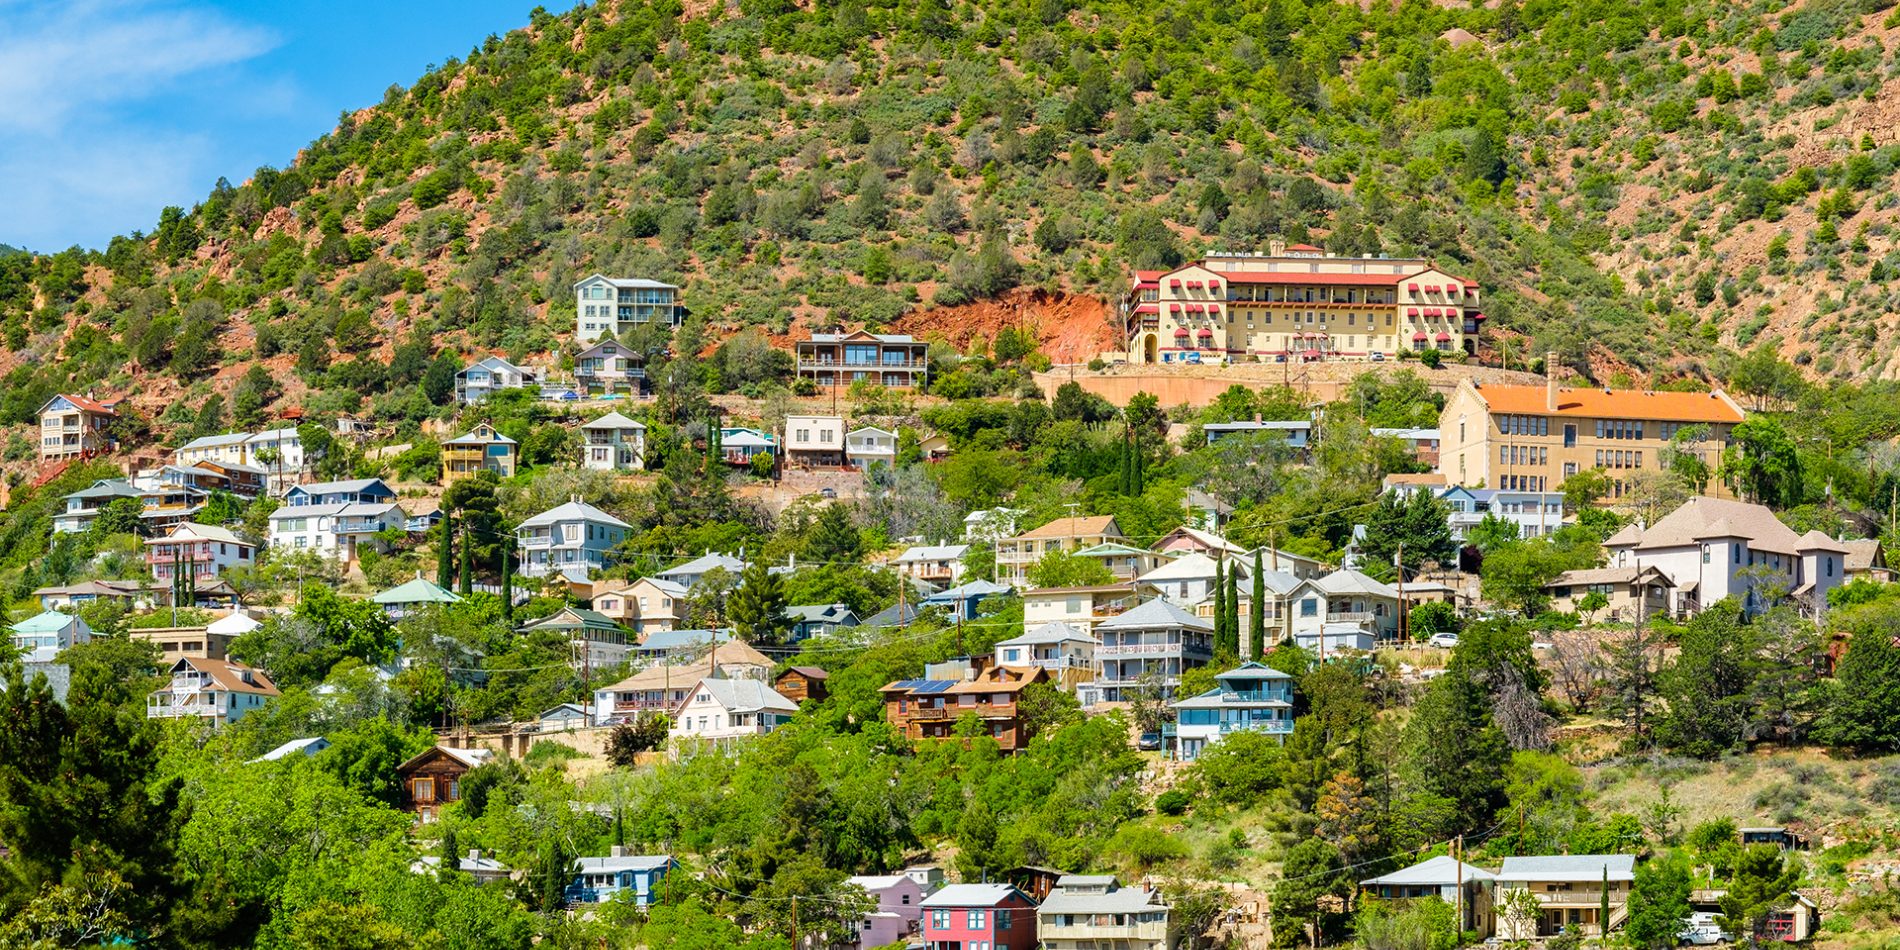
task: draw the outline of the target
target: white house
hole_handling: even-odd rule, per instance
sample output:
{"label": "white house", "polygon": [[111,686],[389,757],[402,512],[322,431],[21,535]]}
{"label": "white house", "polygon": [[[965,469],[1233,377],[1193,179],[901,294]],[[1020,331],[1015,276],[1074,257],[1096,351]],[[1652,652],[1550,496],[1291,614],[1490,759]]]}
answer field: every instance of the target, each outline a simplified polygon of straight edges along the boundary
{"label": "white house", "polygon": [[865,471],[873,462],[882,462],[887,465],[894,465],[897,448],[897,433],[870,426],[864,426],[846,433],[846,454],[848,465]]}
{"label": "white house", "polygon": [[465,405],[480,402],[496,392],[507,389],[536,387],[540,381],[538,370],[518,366],[498,356],[488,356],[473,363],[457,373],[455,380],[455,394],[457,402]]}
{"label": "white house", "polygon": [[798,705],[762,681],[751,679],[730,679],[708,676],[702,680],[673,711],[670,737],[674,739],[700,739],[720,741],[767,734],[788,722],[798,711]]}
{"label": "white house", "polygon": [[353,562],[362,549],[385,551],[389,545],[378,536],[384,531],[403,531],[407,518],[402,508],[394,503],[343,502],[324,504],[283,505],[269,515],[269,543],[278,550],[312,551],[323,557]]}
{"label": "white house", "polygon": [[[1213,596],[1218,565],[1214,558],[1202,553],[1190,553],[1174,559],[1140,575],[1135,579],[1139,590],[1166,598],[1182,606],[1192,606]],[[1250,563],[1244,565],[1239,557],[1229,557],[1224,567],[1225,572],[1238,573],[1240,579],[1236,583],[1237,592],[1246,597],[1249,589]]]}
{"label": "white house", "polygon": [[[1629,894],[1634,882],[1634,857],[1630,855],[1560,855],[1505,857],[1496,878],[1499,936],[1508,941],[1553,936],[1573,927],[1586,936],[1600,935],[1621,925],[1627,916]],[[1536,919],[1521,919],[1509,913],[1511,893],[1525,890],[1537,899],[1542,911]],[[1606,898],[1609,909],[1608,921],[1599,921]]]}
{"label": "white house", "polygon": [[1646,529],[1632,523],[1605,541],[1611,567],[1656,567],[1675,584],[1675,612],[1688,615],[1730,596],[1741,598],[1745,610],[1754,614],[1770,605],[1765,589],[1778,586],[1807,613],[1824,611],[1828,592],[1845,582],[1846,546],[1815,530],[1798,535],[1763,506],[1698,495]]}
{"label": "white house", "polygon": [[194,718],[219,726],[236,722],[248,713],[261,707],[280,692],[263,672],[229,661],[187,657],[177,661],[170,669],[171,684],[148,695],[148,718]]}
{"label": "white house", "polygon": [[542,577],[558,573],[577,580],[588,581],[593,571],[606,565],[608,553],[624,539],[630,527],[627,523],[593,506],[575,499],[526,520],[518,528],[516,534],[521,553],[521,574],[530,577]]}
{"label": "white house", "polygon": [[297,429],[285,427],[247,435],[244,445],[244,458],[232,461],[261,469],[267,474],[270,491],[279,495],[298,479],[304,471],[306,456]]}
{"label": "white house", "polygon": [[577,313],[576,338],[584,343],[590,343],[609,333],[622,338],[638,325],[653,321],[676,327],[683,318],[679,286],[643,278],[612,278],[599,274],[593,274],[576,282],[574,286]]}
{"label": "white house", "polygon": [[53,517],[53,533],[76,533],[86,531],[104,508],[116,499],[127,498],[143,503],[143,493],[126,479],[99,479],[87,487],[63,496],[65,508]]}
{"label": "white house", "polygon": [[380,478],[306,483],[293,486],[286,490],[283,500],[284,506],[321,505],[332,505],[353,502],[371,504],[395,502],[396,493]]}
{"label": "white house", "polygon": [[582,391],[589,395],[642,392],[645,384],[645,356],[624,343],[611,339],[602,339],[576,355],[574,368],[576,383]]}
{"label": "white house", "polygon": [[1046,950],[1171,950],[1177,936],[1171,931],[1170,909],[1159,893],[1144,886],[1124,886],[1112,875],[1063,875],[1036,909],[1038,946]]}
{"label": "white house", "polygon": [[175,526],[163,537],[144,540],[146,562],[157,583],[168,585],[173,581],[176,567],[182,563],[196,579],[195,583],[207,583],[232,567],[254,565],[257,559],[259,546],[222,527],[186,522]]}
{"label": "white house", "polygon": [[646,426],[616,411],[612,411],[580,426],[583,438],[582,463],[585,468],[604,471],[635,471],[643,468],[646,449]]}
{"label": "white house", "polygon": [[964,519],[963,540],[975,542],[987,541],[993,544],[1015,536],[1018,531],[1018,521],[1024,510],[1003,507],[971,511]]}
{"label": "white house", "polygon": [[1079,683],[1093,681],[1097,672],[1096,653],[1101,643],[1098,638],[1067,623],[1049,622],[1035,627],[1024,634],[997,643],[994,648],[999,665],[1018,667],[1039,667],[1048,671],[1051,681],[1066,689],[1072,689]]}
{"label": "white house", "polygon": [[933,585],[940,589],[955,586],[962,582],[965,569],[963,559],[970,546],[966,544],[939,544],[935,545],[915,545],[908,548],[895,559],[894,565],[901,575]]}
{"label": "white house", "polygon": [[1438,493],[1450,510],[1447,521],[1454,540],[1464,542],[1472,529],[1489,517],[1503,520],[1514,525],[1520,538],[1534,538],[1548,536],[1566,524],[1563,492],[1553,491],[1532,491],[1491,489],[1451,486]]}
{"label": "white house", "polygon": [[37,673],[45,675],[56,699],[64,702],[70,682],[71,667],[56,661],[60,652],[77,644],[91,641],[91,630],[82,618],[47,609],[46,611],[12,626],[9,638],[14,648],[19,651],[24,673],[29,682]]}
{"label": "white house", "polygon": [[1249,662],[1216,676],[1216,686],[1200,694],[1172,703],[1177,715],[1177,722],[1163,731],[1175,733],[1175,755],[1184,760],[1194,760],[1207,747],[1233,731],[1249,731],[1272,735],[1283,740],[1293,729],[1293,676],[1256,662]]}
{"label": "white house", "polygon": [[785,449],[787,462],[795,466],[812,467],[839,467],[845,463],[845,438],[844,419],[835,416],[787,415],[785,423]]}
{"label": "white house", "polygon": [[1316,651],[1331,644],[1322,642],[1322,636],[1341,637],[1349,636],[1336,625],[1355,625],[1374,640],[1396,637],[1398,621],[1399,599],[1395,588],[1356,570],[1343,569],[1321,577],[1302,581],[1286,596],[1290,611],[1290,629],[1295,641]]}
{"label": "white house", "polygon": [[1203,432],[1207,445],[1214,445],[1222,439],[1234,435],[1276,434],[1284,438],[1289,446],[1295,449],[1304,450],[1310,446],[1313,425],[1310,420],[1290,421],[1270,420],[1264,421],[1256,420],[1224,423],[1210,423],[1203,426]]}
{"label": "white house", "polygon": [[1492,895],[1496,875],[1473,863],[1439,855],[1391,873],[1360,882],[1368,898],[1402,901],[1436,897],[1449,906],[1463,906],[1465,917],[1461,930],[1476,931],[1480,937],[1490,937],[1494,931]]}
{"label": "white house", "polygon": [[747,566],[743,558],[708,551],[703,555],[671,568],[655,573],[655,577],[674,582],[689,589],[696,588],[707,574],[716,569],[723,570],[735,581]]}
{"label": "white house", "polygon": [[1116,702],[1125,700],[1151,676],[1156,677],[1163,696],[1172,697],[1184,671],[1207,664],[1213,657],[1212,624],[1162,598],[1155,598],[1094,626],[1102,641],[1095,653],[1101,664],[1101,675],[1088,693],[1094,701]]}

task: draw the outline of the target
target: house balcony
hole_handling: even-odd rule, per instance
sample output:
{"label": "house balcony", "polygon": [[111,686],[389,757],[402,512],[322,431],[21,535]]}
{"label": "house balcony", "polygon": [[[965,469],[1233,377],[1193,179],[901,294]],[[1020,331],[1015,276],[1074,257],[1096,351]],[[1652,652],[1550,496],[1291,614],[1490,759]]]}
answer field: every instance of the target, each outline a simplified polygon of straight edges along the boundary
{"label": "house balcony", "polygon": [[1176,643],[1170,644],[1134,644],[1130,645],[1102,646],[1096,649],[1097,658],[1152,658],[1211,657],[1211,648],[1204,648]]}
{"label": "house balcony", "polygon": [[1373,623],[1383,618],[1368,611],[1341,611],[1337,612],[1329,612],[1324,619],[1326,623]]}
{"label": "house balcony", "polygon": [[524,548],[541,549],[553,547],[553,539],[549,536],[542,536],[531,535],[518,537],[518,545]]}
{"label": "house balcony", "polygon": [[[946,718],[947,710],[941,707],[915,708],[907,715],[910,720],[940,720]],[[905,715],[900,712],[900,716]]]}
{"label": "house balcony", "polygon": [[1096,923],[1061,925],[1046,923],[1039,924],[1038,935],[1043,940],[1080,940],[1135,941],[1143,943],[1162,942],[1168,940],[1168,925],[1166,921],[1152,921],[1143,923],[1128,924]]}
{"label": "house balcony", "polygon": [[927,368],[928,360],[911,360],[868,362],[848,362],[836,360],[799,356],[797,363],[798,369],[857,372],[868,372],[886,370],[921,371]]}
{"label": "house balcony", "polygon": [[[181,558],[170,551],[164,551],[154,548],[146,551],[145,562],[152,566],[172,564]],[[182,558],[186,563],[201,564],[214,560],[209,549],[183,552]]]}

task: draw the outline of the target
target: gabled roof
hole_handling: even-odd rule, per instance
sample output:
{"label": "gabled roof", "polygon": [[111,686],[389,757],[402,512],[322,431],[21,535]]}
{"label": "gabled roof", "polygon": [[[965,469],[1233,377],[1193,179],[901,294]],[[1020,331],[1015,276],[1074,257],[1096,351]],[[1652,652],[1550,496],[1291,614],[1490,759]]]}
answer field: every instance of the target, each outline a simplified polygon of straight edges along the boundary
{"label": "gabled roof", "polygon": [[590,357],[597,352],[609,347],[616,347],[625,352],[617,352],[613,355],[625,357],[637,363],[644,363],[646,359],[646,354],[622,341],[609,337],[600,339],[577,354],[575,358],[576,362]]}
{"label": "gabled roof", "polygon": [[945,544],[943,545],[917,545],[908,548],[896,558],[896,564],[948,560],[960,560],[971,546],[967,544]]}
{"label": "gabled roof", "polygon": [[[1144,583],[1206,579],[1215,578],[1217,571],[1217,562],[1206,554],[1196,551],[1181,556],[1159,566],[1139,576],[1137,580]],[[1237,559],[1233,566],[1237,568],[1242,566]]]}
{"label": "gabled roof", "polygon": [[1557,409],[1551,411],[1546,385],[1472,385],[1472,389],[1492,413],[1636,420],[1649,420],[1712,423],[1740,423],[1744,417],[1742,410],[1721,391],[1703,393],[1644,390],[1609,390],[1594,388],[1558,388]]}
{"label": "gabled roof", "polygon": [[1120,536],[1120,532],[1112,515],[1060,518],[1020,534],[1010,540],[1036,540],[1103,535]]}
{"label": "gabled roof", "polygon": [[1112,630],[1164,628],[1175,627],[1204,632],[1211,632],[1213,628],[1211,623],[1160,597],[1156,597],[1097,625],[1098,630]]}
{"label": "gabled roof", "polygon": [[872,340],[887,344],[914,344],[922,342],[907,334],[874,334],[862,329],[848,333],[813,333],[808,342],[817,343],[832,343],[862,340]]}
{"label": "gabled roof", "polygon": [[625,632],[623,628],[605,615],[589,609],[567,606],[547,616],[528,622],[519,629],[525,631],[539,629],[570,630],[601,630],[615,632]]}
{"label": "gabled roof", "polygon": [[668,867],[673,863],[669,855],[629,855],[614,857],[582,857],[577,859],[576,868],[577,873],[615,873],[629,871],[653,871]]}
{"label": "gabled roof", "polygon": [[1032,666],[1007,666],[999,665],[986,668],[972,679],[956,683],[942,692],[950,694],[977,693],[982,694],[1019,692],[1034,683],[1046,681],[1049,675],[1044,668]]}
{"label": "gabled roof", "polygon": [[1428,887],[1433,886],[1452,886],[1458,883],[1495,880],[1497,875],[1469,862],[1459,862],[1448,856],[1440,855],[1388,874],[1363,881],[1362,886],[1375,886],[1379,885]]}
{"label": "gabled roof", "polygon": [[1884,564],[1881,545],[1877,539],[1860,539],[1841,542],[1846,554],[1844,561],[1847,571],[1868,571],[1878,564]]}
{"label": "gabled roof", "polygon": [[44,413],[55,402],[63,399],[75,407],[88,412],[110,415],[116,415],[115,411],[109,406],[86,397],[63,393],[54,396],[40,407],[39,413]]}
{"label": "gabled roof", "polygon": [[1576,883],[1601,882],[1606,874],[1611,882],[1628,882],[1634,879],[1634,855],[1558,855],[1543,856],[1506,857],[1496,877],[1501,881],[1571,882]]}
{"label": "gabled roof", "polygon": [[525,369],[499,356],[491,355],[475,361],[460,371],[458,375],[465,374],[476,368],[484,368],[493,371],[500,370],[526,374]]}
{"label": "gabled roof", "polygon": [[1562,573],[1547,583],[1545,587],[1580,586],[1603,584],[1627,585],[1635,583],[1638,577],[1646,575],[1650,582],[1670,587],[1676,586],[1669,577],[1653,566],[1645,567],[1629,566],[1574,570]]}
{"label": "gabled roof", "polygon": [[689,630],[656,631],[649,633],[639,645],[642,651],[660,652],[686,649],[703,648],[716,644],[723,645],[733,641],[733,636],[725,631]]}
{"label": "gabled roof", "polygon": [[855,614],[848,605],[840,603],[832,604],[787,606],[784,610],[786,617],[797,623],[819,622],[824,623],[856,623]]}
{"label": "gabled roof", "polygon": [[469,768],[474,768],[492,761],[495,755],[492,750],[480,748],[464,748],[441,745],[436,745],[420,753],[398,766],[398,772],[404,772],[422,764],[428,760],[439,756],[448,758]]}
{"label": "gabled roof", "polygon": [[1206,531],[1186,525],[1181,525],[1172,530],[1154,546],[1158,548],[1177,535],[1188,538],[1208,549],[1238,554],[1247,551],[1244,547],[1229,541],[1220,535],[1213,532]]}
{"label": "gabled roof", "polygon": [[709,695],[712,700],[729,713],[774,712],[792,714],[798,711],[798,705],[762,681],[751,679],[731,679],[709,676],[700,680],[695,690],[689,692],[681,705],[692,702],[699,694]]}
{"label": "gabled roof", "polygon": [[207,625],[206,632],[210,634],[237,636],[249,632],[262,626],[262,622],[242,612],[234,612]]}
{"label": "gabled roof", "polygon": [[473,428],[468,432],[440,443],[445,446],[456,445],[491,445],[495,444],[510,445],[518,444],[515,440],[502,434],[491,426],[484,423]]}
{"label": "gabled roof", "polygon": [[677,285],[662,282],[644,278],[611,278],[597,273],[578,280],[573,287],[577,288],[584,284],[596,281],[604,282],[617,288],[632,289],[680,289]]}
{"label": "gabled roof", "polygon": [[520,526],[524,528],[549,526],[568,521],[582,521],[608,525],[625,529],[632,528],[627,523],[587,503],[578,501],[570,501],[523,521]]}
{"label": "gabled roof", "polygon": [[396,587],[377,593],[371,598],[374,603],[385,605],[397,605],[427,603],[449,604],[462,602],[462,597],[433,582],[419,576]]}
{"label": "gabled roof", "polygon": [[383,515],[393,510],[406,516],[395,502],[366,503],[362,502],[337,502],[333,503],[280,506],[267,517],[271,521],[328,516],[346,516],[371,518]]}
{"label": "gabled roof", "polygon": [[230,445],[239,445],[248,441],[252,435],[247,432],[237,432],[202,436],[189,441],[174,451],[181,452],[198,449],[207,449]]}
{"label": "gabled roof", "polygon": [[1327,594],[1360,594],[1397,599],[1398,593],[1394,587],[1354,569],[1341,569],[1309,581],[1314,587]]}
{"label": "gabled roof", "polygon": [[710,552],[687,562],[657,573],[657,577],[692,576],[703,575],[715,568],[722,568],[733,574],[738,574],[746,568],[746,562],[739,558],[727,554]]}
{"label": "gabled roof", "polygon": [[[179,660],[170,668],[173,674],[192,669],[209,676],[216,688],[226,691],[271,696],[277,696],[280,692],[263,672],[243,665],[223,660],[187,657]],[[246,682],[244,677],[248,672],[251,682]]]}
{"label": "gabled roof", "polygon": [[829,678],[828,672],[820,668],[811,666],[792,666],[778,676],[781,678],[790,673],[796,673],[810,680],[825,680]]}
{"label": "gabled roof", "polygon": [[1744,538],[1751,549],[1789,555],[1812,551],[1846,552],[1839,543],[1816,531],[1800,536],[1784,524],[1766,506],[1696,495],[1646,529],[1631,524],[1605,542],[1606,547],[1634,547],[1639,550],[1695,546],[1708,539]]}
{"label": "gabled roof", "polygon": [[276,761],[295,754],[314,755],[332,744],[325,737],[317,736],[291,740],[275,748],[252,761]]}
{"label": "gabled roof", "polygon": [[175,525],[163,538],[152,538],[145,541],[145,545],[162,544],[170,541],[196,539],[249,547],[254,545],[228,529],[217,526],[199,524],[194,522],[186,522]]}
{"label": "gabled roof", "polygon": [[924,602],[929,603],[949,603],[965,599],[1008,594],[1014,590],[1010,585],[993,582],[982,579],[978,579],[931,595]]}
{"label": "gabled roof", "polygon": [[580,428],[587,430],[619,430],[632,429],[645,430],[646,426],[642,423],[632,419],[617,411],[610,411],[604,415],[583,424]]}
{"label": "gabled roof", "polygon": [[846,435],[854,435],[867,432],[876,433],[894,439],[896,438],[896,433],[873,426],[865,425],[848,431]]}
{"label": "gabled roof", "polygon": [[1072,552],[1073,557],[1124,557],[1155,556],[1152,551],[1113,541],[1106,541]]}
{"label": "gabled roof", "polygon": [[299,492],[314,496],[339,493],[352,494],[360,494],[374,486],[380,486],[383,494],[395,495],[380,478],[358,479],[307,483],[293,486],[285,493]]}
{"label": "gabled roof", "polygon": [[1003,904],[1013,896],[1028,902],[1028,898],[1012,885],[1006,884],[951,884],[943,887],[923,900],[919,906],[929,908],[994,907]]}
{"label": "gabled roof", "polygon": [[23,635],[57,633],[73,625],[79,619],[74,616],[51,610],[46,611],[13,625],[11,629],[14,633]]}
{"label": "gabled roof", "polygon": [[69,499],[140,497],[141,492],[126,479],[99,479],[86,487],[63,496]]}
{"label": "gabled roof", "polygon": [[1098,639],[1066,623],[1053,621],[1041,625],[1023,634],[997,643],[996,646],[1021,646],[1050,645],[1068,642],[1078,642],[1092,644],[1100,644]]}

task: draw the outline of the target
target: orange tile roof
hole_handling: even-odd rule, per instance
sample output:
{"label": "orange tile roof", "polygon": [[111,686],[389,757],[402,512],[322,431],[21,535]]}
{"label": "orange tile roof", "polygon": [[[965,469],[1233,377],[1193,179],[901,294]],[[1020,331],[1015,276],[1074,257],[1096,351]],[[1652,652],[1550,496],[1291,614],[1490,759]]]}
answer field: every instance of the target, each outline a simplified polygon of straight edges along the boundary
{"label": "orange tile roof", "polygon": [[[1091,517],[1060,518],[1018,535],[1014,540],[1034,540],[1103,535],[1115,525],[1113,516],[1089,516]],[[1119,536],[1119,528],[1115,532]]]}
{"label": "orange tile roof", "polygon": [[1493,413],[1716,423],[1739,423],[1744,419],[1741,411],[1720,392],[1698,393],[1639,390],[1606,390],[1590,388],[1559,388],[1556,413],[1549,411],[1545,386],[1484,385],[1476,388],[1476,392]]}
{"label": "orange tile roof", "polygon": [[58,394],[80,409],[91,412],[110,415],[116,415],[115,411],[109,406],[88,398],[66,393]]}

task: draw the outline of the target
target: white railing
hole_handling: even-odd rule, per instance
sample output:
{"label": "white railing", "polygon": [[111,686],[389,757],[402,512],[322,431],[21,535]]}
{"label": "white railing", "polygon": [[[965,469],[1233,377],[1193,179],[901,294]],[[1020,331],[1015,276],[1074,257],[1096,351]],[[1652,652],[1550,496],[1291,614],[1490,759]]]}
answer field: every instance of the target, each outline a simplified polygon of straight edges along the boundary
{"label": "white railing", "polygon": [[1098,647],[1097,656],[1109,657],[1126,656],[1177,655],[1183,652],[1183,645],[1178,643],[1171,644],[1141,644]]}

